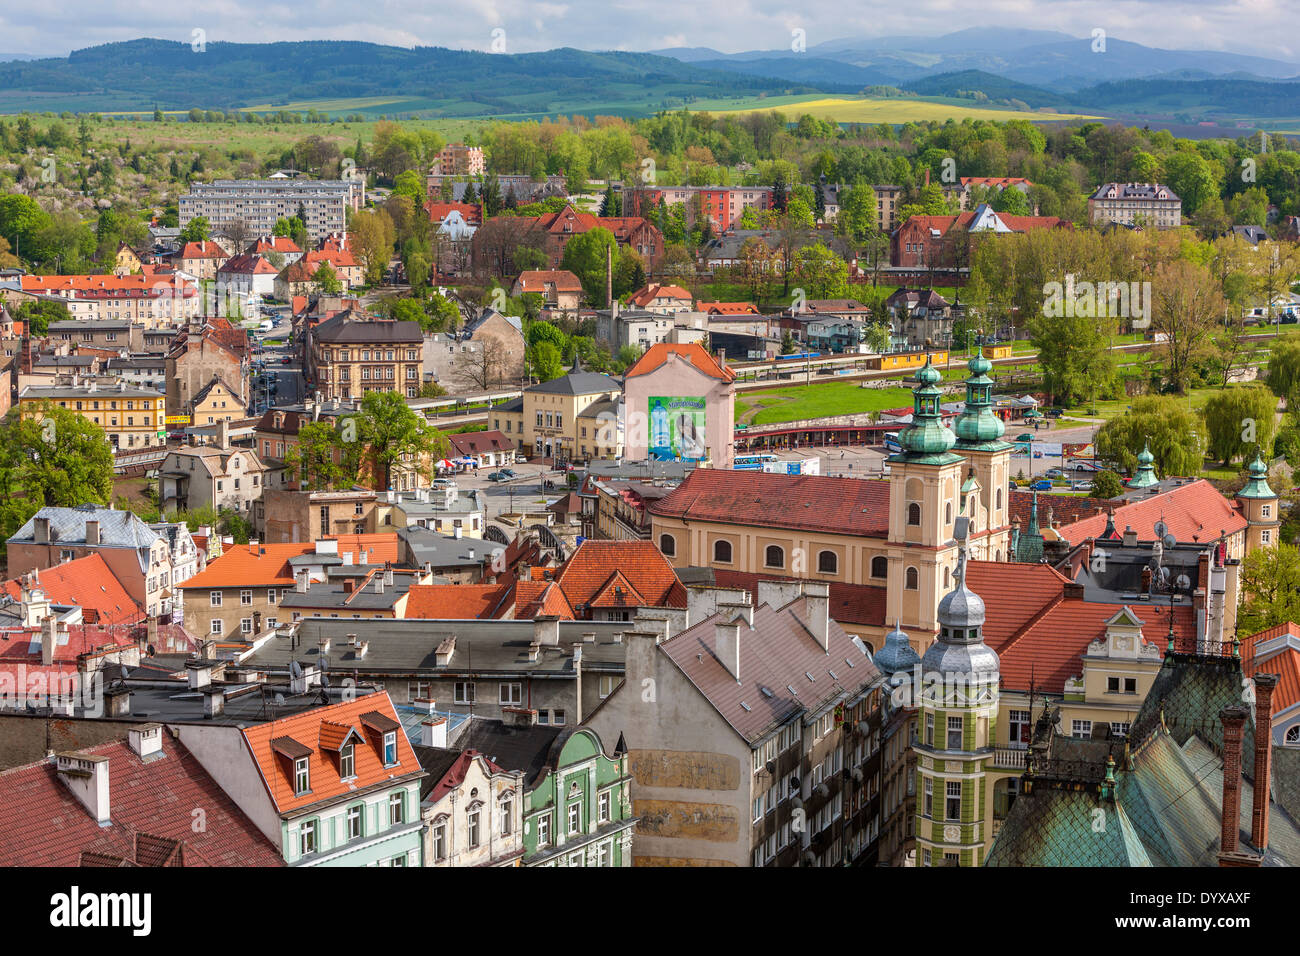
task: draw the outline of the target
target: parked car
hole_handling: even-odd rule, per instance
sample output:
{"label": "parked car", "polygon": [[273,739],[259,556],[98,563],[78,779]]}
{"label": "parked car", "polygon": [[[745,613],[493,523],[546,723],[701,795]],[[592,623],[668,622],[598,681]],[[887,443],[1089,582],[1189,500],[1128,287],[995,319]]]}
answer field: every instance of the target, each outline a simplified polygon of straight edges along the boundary
{"label": "parked car", "polygon": [[1082,481],[1077,481],[1072,484],[1072,490],[1077,491],[1091,491],[1093,487],[1093,482],[1089,480],[1080,480]]}
{"label": "parked car", "polygon": [[1031,486],[1032,490],[1046,491],[1052,489],[1052,481],[1043,479],[1045,480],[1041,480],[1035,481]]}
{"label": "parked car", "polygon": [[291,356],[285,355],[281,360],[281,364],[286,365],[291,364],[292,360]]}
{"label": "parked car", "polygon": [[493,482],[510,481],[511,476],[507,475],[500,471],[494,471],[488,475],[488,480]]}
{"label": "parked car", "polygon": [[1059,468],[1052,468],[1043,473],[1043,477],[1049,479],[1061,479],[1065,477],[1064,472]]}
{"label": "parked car", "polygon": [[1045,413],[1046,418],[1059,419],[1064,413],[1064,409],[1058,408],[1050,408]]}
{"label": "parked car", "polygon": [[1032,433],[1026,432],[1027,433],[1022,433],[1015,438],[1014,441],[1019,442],[1030,442],[1034,440],[1034,437]]}
{"label": "parked car", "polygon": [[499,469],[499,473],[507,476],[507,477],[512,479],[518,477],[517,473],[508,467],[504,467]]}

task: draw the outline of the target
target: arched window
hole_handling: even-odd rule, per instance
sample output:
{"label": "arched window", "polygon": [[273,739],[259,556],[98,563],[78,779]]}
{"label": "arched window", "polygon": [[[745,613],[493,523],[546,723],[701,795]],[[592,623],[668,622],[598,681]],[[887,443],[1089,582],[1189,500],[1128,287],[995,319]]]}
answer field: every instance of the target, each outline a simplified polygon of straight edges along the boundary
{"label": "arched window", "polygon": [[905,588],[908,590],[918,590],[918,569],[914,567],[907,567],[905,575]]}
{"label": "arched window", "polygon": [[945,502],[945,524],[952,524],[952,505],[951,501]]}
{"label": "arched window", "polygon": [[949,588],[950,584],[950,569],[946,567],[944,569],[944,578],[943,585],[945,589]]}
{"label": "arched window", "polygon": [[780,546],[770,545],[765,548],[765,566],[773,568],[784,568],[784,550]]}
{"label": "arched window", "polygon": [[1300,725],[1296,725],[1289,728],[1286,732],[1284,742],[1289,745],[1300,744]]}
{"label": "arched window", "polygon": [[659,544],[660,550],[665,556],[670,557],[675,556],[675,538],[671,535],[666,533],[661,535]]}
{"label": "arched window", "polygon": [[732,559],[732,546],[730,542],[725,540],[718,540],[714,542],[713,557],[713,561],[723,563],[731,563]]}
{"label": "arched window", "polygon": [[970,516],[973,518],[975,513],[975,504],[976,500],[974,495],[971,495],[969,499],[969,508],[968,508]]}
{"label": "arched window", "polygon": [[1003,505],[1003,489],[999,487],[996,491],[996,509],[1000,511]]}
{"label": "arched window", "polygon": [[818,569],[819,573],[835,574],[838,573],[838,557],[835,552],[828,550],[823,550],[819,552],[818,561]]}
{"label": "arched window", "polygon": [[912,526],[919,526],[921,523],[921,506],[914,502],[908,505],[908,524]]}
{"label": "arched window", "polygon": [[1002,560],[1001,555],[1000,548],[995,553],[995,560],[1000,562]]}
{"label": "arched window", "polygon": [[884,556],[876,556],[872,558],[871,567],[871,576],[874,578],[886,578],[888,575],[888,559]]}

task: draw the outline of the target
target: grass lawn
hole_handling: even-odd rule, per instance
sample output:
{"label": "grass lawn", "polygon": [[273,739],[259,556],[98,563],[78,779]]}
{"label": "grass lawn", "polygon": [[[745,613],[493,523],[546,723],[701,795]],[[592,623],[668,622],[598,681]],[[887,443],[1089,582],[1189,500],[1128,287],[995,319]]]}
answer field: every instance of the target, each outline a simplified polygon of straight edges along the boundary
{"label": "grass lawn", "polygon": [[868,412],[910,406],[912,401],[912,392],[904,387],[863,388],[854,382],[824,382],[748,393],[745,397],[736,399],[736,422],[742,424],[762,425]]}

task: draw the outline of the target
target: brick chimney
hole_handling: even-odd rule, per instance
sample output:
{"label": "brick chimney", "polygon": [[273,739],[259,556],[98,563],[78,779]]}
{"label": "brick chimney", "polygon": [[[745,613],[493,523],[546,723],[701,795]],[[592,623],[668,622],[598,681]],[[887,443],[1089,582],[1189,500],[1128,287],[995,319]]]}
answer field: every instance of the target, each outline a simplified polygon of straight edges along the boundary
{"label": "brick chimney", "polygon": [[102,828],[111,825],[109,774],[109,758],[101,756],[72,753],[62,753],[55,756],[56,771],[58,776]]}
{"label": "brick chimney", "polygon": [[1250,713],[1244,706],[1234,705],[1223,709],[1219,714],[1223,729],[1223,777],[1220,864],[1224,866],[1224,858],[1239,855],[1241,763],[1244,724]]}
{"label": "brick chimney", "polygon": [[57,639],[58,621],[54,615],[50,614],[41,621],[41,662],[43,666],[51,666],[54,660],[54,656]]}
{"label": "brick chimney", "polygon": [[1272,734],[1272,696],[1280,675],[1272,674],[1257,674],[1253,679],[1255,694],[1255,755],[1253,789],[1252,826],[1251,843],[1261,852],[1267,849],[1270,805]]}

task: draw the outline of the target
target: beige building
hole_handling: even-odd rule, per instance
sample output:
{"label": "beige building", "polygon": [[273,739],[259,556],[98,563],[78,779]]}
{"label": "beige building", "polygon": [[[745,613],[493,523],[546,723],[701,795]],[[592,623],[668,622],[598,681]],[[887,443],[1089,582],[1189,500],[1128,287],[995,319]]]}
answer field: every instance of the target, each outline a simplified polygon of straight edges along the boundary
{"label": "beige building", "polygon": [[528,293],[543,295],[545,308],[565,312],[576,312],[580,306],[583,294],[581,282],[575,274],[566,270],[530,270],[521,272],[512,286],[511,295],[516,296]]}
{"label": "beige building", "polygon": [[167,352],[165,370],[167,385],[167,408],[170,415],[192,415],[196,398],[209,388],[214,379],[219,379],[240,402],[246,404],[248,399],[248,362],[247,355],[232,347],[232,338],[226,330],[205,328],[198,332],[182,331],[175,339]]}
{"label": "beige building", "polygon": [[228,422],[245,418],[248,411],[237,389],[228,385],[217,376],[193,398],[188,414],[192,425],[210,425],[220,421]]}
{"label": "beige building", "polygon": [[254,506],[254,523],[267,543],[284,543],[310,541],[322,537],[344,534],[361,534],[380,530],[376,525],[379,494],[374,491],[356,488],[339,491],[316,491],[286,490],[267,488]]}
{"label": "beige building", "polygon": [[454,393],[470,393],[524,382],[526,348],[521,319],[505,315],[488,308],[457,333],[430,333],[425,337],[424,360],[424,374]]}
{"label": "beige building", "polygon": [[74,378],[70,383],[45,386],[28,386],[19,393],[19,408],[23,417],[42,418],[41,409],[46,402],[75,412],[104,430],[109,441],[115,450],[160,446],[166,443],[165,418],[165,396],[153,390],[128,386],[122,381],[79,381]]}
{"label": "beige building", "polygon": [[1095,225],[1117,224],[1158,228],[1175,228],[1181,225],[1181,199],[1165,185],[1141,183],[1112,183],[1104,183],[1088,199],[1090,221]]}
{"label": "beige building", "polygon": [[180,275],[133,274],[124,276],[85,274],[62,276],[22,276],[21,292],[43,297],[55,296],[66,305],[74,319],[92,319],[138,323],[148,329],[169,327],[191,320],[202,313],[203,297],[195,282]]}
{"label": "beige building", "polygon": [[193,277],[201,281],[215,281],[219,270],[231,257],[227,251],[214,241],[207,240],[196,242],[186,242],[172,258],[172,265],[177,271]]}
{"label": "beige building", "polygon": [[429,775],[422,784],[421,816],[424,823],[424,857],[426,866],[445,867],[487,866],[517,866],[524,852],[522,814],[524,799],[524,772],[502,769],[481,753],[446,749],[448,717],[430,714],[422,723],[420,739],[416,740],[416,753]]}
{"label": "beige building", "polygon": [[622,424],[620,418],[621,389],[615,380],[604,374],[584,371],[580,361],[576,361],[568,375],[526,387],[521,397],[492,411],[491,428],[502,432],[517,445],[521,454],[563,460],[587,460],[593,458],[618,458],[623,452]]}
{"label": "beige building", "polygon": [[422,381],[424,336],[417,322],[378,318],[349,309],[308,330],[306,347],[307,361],[306,375],[310,384],[326,402],[360,400],[367,391],[397,392],[408,398],[417,398]]}
{"label": "beige building", "polygon": [[164,514],[174,510],[192,510],[206,506],[220,510],[229,509],[251,519],[253,503],[262,496],[264,467],[253,450],[230,448],[221,443],[218,447],[200,446],[177,449],[169,452],[159,471],[159,505]]}
{"label": "beige building", "polygon": [[645,459],[708,462],[719,468],[730,468],[734,458],[734,373],[699,344],[681,345],[662,343],[653,346],[625,372],[624,390],[625,402],[624,440],[626,457],[637,462]]}

